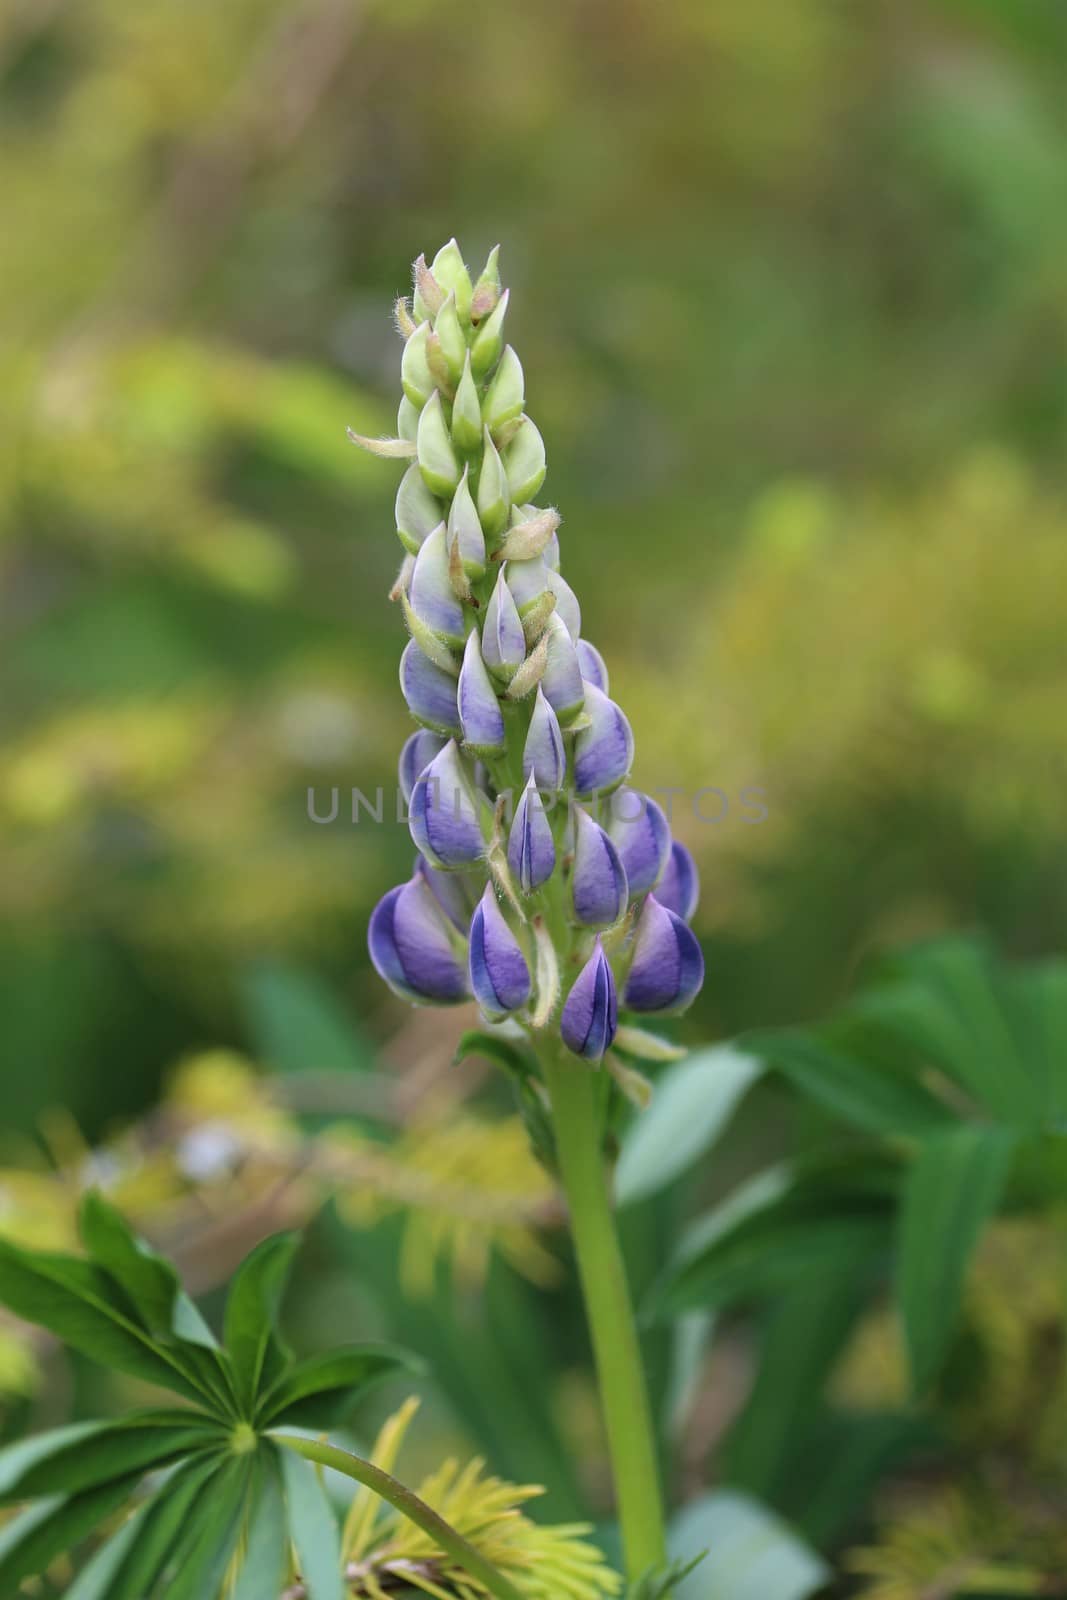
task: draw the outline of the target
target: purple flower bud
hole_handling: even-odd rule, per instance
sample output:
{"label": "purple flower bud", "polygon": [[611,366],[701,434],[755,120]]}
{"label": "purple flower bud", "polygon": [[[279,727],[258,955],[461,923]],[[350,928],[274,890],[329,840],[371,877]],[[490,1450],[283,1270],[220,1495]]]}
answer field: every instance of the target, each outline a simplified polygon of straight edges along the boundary
{"label": "purple flower bud", "polygon": [[628,899],[627,875],[615,846],[605,831],[581,808],[575,808],[575,846],[572,888],[574,910],[578,921],[588,926],[608,926],[618,921],[626,907]]}
{"label": "purple flower bud", "polygon": [[547,645],[547,662],[542,682],[544,694],[564,725],[578,714],[583,707],[585,692],[575,647],[564,620],[554,611],[548,620],[545,630]]}
{"label": "purple flower bud", "polygon": [[478,797],[472,787],[454,739],[437,755],[417,781],[412,792],[409,811],[409,828],[416,846],[434,866],[449,869],[463,869],[481,860],[486,852],[480,821]]}
{"label": "purple flower bud", "polygon": [[699,900],[699,876],[693,857],[685,846],[677,841],[673,841],[665,870],[655,894],[660,904],[673,911],[687,922],[692,918]]}
{"label": "purple flower bud", "polygon": [[480,1006],[490,1020],[498,1021],[528,1003],[531,991],[530,972],[523,952],[498,903],[494,887],[489,883],[474,912],[470,927],[469,970],[471,988]]}
{"label": "purple flower bud", "polygon": [[591,683],[587,683],[585,690],[585,710],[591,721],[576,736],[574,752],[574,779],[577,793],[583,797],[609,792],[619,784],[629,772],[634,753],[634,741],[628,720],[619,707]]}
{"label": "purple flower bud", "polygon": [[457,702],[457,680],[439,667],[425,655],[415,642],[411,639],[402,654],[400,668],[401,687],[410,710],[415,719],[427,728],[442,734],[459,736],[461,732]]}
{"label": "purple flower bud", "polygon": [[598,937],[593,952],[572,987],[561,1016],[561,1034],[564,1042],[572,1052],[588,1061],[599,1062],[614,1039],[617,1027],[617,998],[613,974]]}
{"label": "purple flower bud", "polygon": [[661,808],[647,796],[628,788],[620,788],[611,798],[608,831],[620,854],[632,896],[644,894],[654,886],[664,871],[670,855],[671,841],[669,825]]}
{"label": "purple flower bud", "polygon": [[501,571],[486,608],[482,638],[482,652],[485,663],[493,673],[505,681],[509,681],[526,656],[526,644],[521,620],[511,591]]}
{"label": "purple flower bud", "polygon": [[583,677],[587,683],[591,684],[605,694],[609,692],[608,669],[600,652],[587,640],[578,640],[576,648]]}
{"label": "purple flower bud", "polygon": [[402,749],[398,764],[398,775],[400,787],[406,804],[410,802],[411,794],[416,781],[435,757],[443,749],[446,739],[426,729],[420,729],[409,736]]}
{"label": "purple flower bud", "polygon": [[475,628],[468,637],[458,684],[458,706],[464,741],[467,748],[480,755],[494,754],[504,749],[506,741],[504,720],[500,705],[482,658],[479,634]]}
{"label": "purple flower bud", "polygon": [[[547,586],[556,597],[556,610],[566,626],[572,640],[577,643],[581,629],[581,615],[579,603],[573,590],[563,577],[556,571],[547,569]],[[579,668],[582,660],[579,655]]]}
{"label": "purple flower bud", "polygon": [[539,684],[523,753],[523,777],[528,780],[532,777],[537,788],[543,791],[557,792],[562,788],[566,773],[566,759],[562,733],[555,713]]}
{"label": "purple flower bud", "polygon": [[368,932],[369,953],[376,970],[393,991],[402,998],[418,1003],[450,1004],[468,998],[467,976],[462,958],[462,944],[449,925],[425,880],[417,874],[411,881],[392,890],[379,902],[371,917]]}
{"label": "purple flower bud", "polygon": [[445,524],[441,522],[425,539],[416,558],[410,589],[409,599],[416,617],[439,638],[451,644],[463,643],[465,625],[462,606],[452,586],[449,573],[449,554]]}
{"label": "purple flower bud", "polygon": [[689,1005],[701,987],[704,977],[704,961],[700,946],[691,930],[675,912],[662,905],[653,893],[645,901],[637,925],[632,963],[624,992],[624,1004],[634,1011],[680,1011]]}
{"label": "purple flower bud", "polygon": [[473,910],[481,891],[482,885],[481,879],[469,874],[435,868],[419,853],[415,862],[415,872],[425,880],[438,905],[455,928],[466,938]]}
{"label": "purple flower bud", "polygon": [[509,866],[523,893],[529,895],[552,875],[555,864],[555,847],[548,817],[531,773],[518,803],[509,834],[507,857]]}

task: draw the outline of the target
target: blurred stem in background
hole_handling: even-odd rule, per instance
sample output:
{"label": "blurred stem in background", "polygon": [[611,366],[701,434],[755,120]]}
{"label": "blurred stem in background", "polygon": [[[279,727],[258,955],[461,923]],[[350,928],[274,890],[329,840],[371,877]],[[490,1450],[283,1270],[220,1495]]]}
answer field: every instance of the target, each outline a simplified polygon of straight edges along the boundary
{"label": "blurred stem in background", "polygon": [[666,1563],[666,1540],[657,1451],[646,1382],[626,1274],[603,1166],[601,1121],[593,1072],[577,1063],[559,1044],[543,1038],[539,1048],[551,1100],[561,1178],[569,1207],[572,1233],[594,1351],[598,1381],[613,1470],[627,1574],[632,1582]]}

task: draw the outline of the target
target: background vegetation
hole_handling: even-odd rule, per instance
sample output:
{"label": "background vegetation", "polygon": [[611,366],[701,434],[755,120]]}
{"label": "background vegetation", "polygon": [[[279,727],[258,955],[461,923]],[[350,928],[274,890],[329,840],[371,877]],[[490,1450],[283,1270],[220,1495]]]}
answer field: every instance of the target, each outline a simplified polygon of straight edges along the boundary
{"label": "background vegetation", "polygon": [[[603,1513],[605,1483],[581,1322],[561,1254],[554,1189],[529,1157],[504,1084],[449,1060],[467,1017],[411,1016],[383,992],[364,954],[368,909],[407,868],[406,830],[308,822],[306,789],[390,784],[402,735],[391,474],[346,445],[343,426],[389,431],[398,349],[386,313],[408,260],[456,232],[471,261],[501,241],[531,401],[550,450],[547,492],[563,511],[566,571],[637,732],[639,782],[724,791],[723,821],[675,820],[701,862],[708,984],[680,1031],[691,1044],[838,1013],[882,955],[931,934],[979,930],[1013,962],[1052,956],[1067,935],[1067,810],[1064,806],[1067,360],[1067,15],[1058,0],[889,0],[537,4],[464,14],[420,0],[13,1],[0,19],[0,558],[4,692],[0,715],[0,997],[5,1115],[4,1225],[34,1243],[67,1243],[78,1185],[94,1175],[211,1295],[249,1244],[276,1225],[318,1216],[288,1313],[294,1344],[394,1335],[432,1360],[414,1451],[482,1450],[502,1474],[546,1484],[551,1517]],[[880,1596],[1008,1590],[963,1588],[959,1554],[1004,1524],[997,1550],[1038,1585],[1063,1566],[1041,1531],[1063,1506],[1064,1462],[1015,1391],[988,1390],[976,1411],[963,1355],[949,1397],[908,1401],[893,1317],[842,1318],[840,1398],[908,1421],[873,1458],[860,1500],[814,1516],[796,1497],[807,1467],[730,1434],[766,1334],[762,1314],[731,1316],[704,1360],[707,1324],[690,1324],[692,1360],[661,1330],[648,1335],[663,1411],[679,1419],[679,1499],[722,1481],[759,1493]],[[632,1270],[647,1289],[680,1222],[779,1158],[837,1145],[835,1116],[777,1073],[748,1093],[710,1163],[632,1205]],[[977,1284],[1025,1283],[984,1295],[998,1374],[1017,1374],[1063,1341],[1060,1157],[1051,1155],[1021,1235],[995,1232]],[[59,1421],[88,1404],[95,1379],[13,1332],[5,1345],[6,1427]],[[1029,1120],[1058,1149],[1063,1100]],[[932,1406],[941,1442],[914,1485]],[[752,822],[748,789],[763,789],[766,820]]]}

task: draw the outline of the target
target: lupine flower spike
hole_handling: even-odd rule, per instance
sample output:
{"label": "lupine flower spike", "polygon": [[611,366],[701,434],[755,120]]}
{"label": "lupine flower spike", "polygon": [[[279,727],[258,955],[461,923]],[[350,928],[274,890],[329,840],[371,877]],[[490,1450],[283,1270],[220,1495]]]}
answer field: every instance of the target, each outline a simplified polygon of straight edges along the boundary
{"label": "lupine flower spike", "polygon": [[396,442],[355,440],[383,456],[409,460],[395,499],[396,530],[406,558],[395,590],[411,635],[400,664],[400,682],[416,728],[403,747],[398,770],[418,859],[411,881],[388,892],[370,919],[370,954],[379,973],[398,995],[415,1003],[446,1004],[474,997],[490,1024],[508,1020],[533,1035],[553,1034],[577,1060],[598,1064],[615,1039],[619,1011],[676,1013],[691,1002],[704,979],[701,949],[688,926],[699,892],[694,864],[654,802],[626,785],[635,752],[630,723],[610,695],[606,662],[582,631],[580,602],[560,572],[559,513],[537,500],[546,471],[543,437],[525,410],[526,382],[519,356],[506,339],[509,296],[498,280],[497,251],[474,280],[453,240],[429,264],[418,258],[412,301],[398,302],[395,322],[405,341],[399,369],[403,391]]}

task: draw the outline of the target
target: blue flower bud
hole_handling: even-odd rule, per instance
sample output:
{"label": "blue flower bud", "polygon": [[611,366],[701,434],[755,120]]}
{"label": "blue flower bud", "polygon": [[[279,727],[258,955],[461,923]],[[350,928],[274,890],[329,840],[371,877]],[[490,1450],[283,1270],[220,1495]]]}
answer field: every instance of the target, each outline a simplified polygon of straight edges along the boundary
{"label": "blue flower bud", "polygon": [[431,330],[430,321],[422,321],[407,341],[404,348],[401,365],[401,380],[406,398],[420,411],[435,391],[435,384],[428,360],[427,344]]}
{"label": "blue flower bud", "polygon": [[455,928],[466,938],[474,908],[481,893],[482,881],[480,877],[455,871],[439,869],[432,866],[420,853],[416,855],[415,870],[426,882],[438,905]]}
{"label": "blue flower bud", "polygon": [[673,841],[670,855],[656,894],[660,903],[688,922],[695,912],[699,898],[699,875],[693,858],[687,848],[678,841]]}
{"label": "blue flower bud", "polygon": [[563,1009],[561,1020],[561,1033],[564,1042],[573,1053],[590,1062],[598,1063],[613,1041],[617,1030],[617,998],[614,977],[598,937],[592,954],[575,981]]}
{"label": "blue flower bud", "polygon": [[472,366],[476,378],[484,378],[496,363],[500,356],[503,344],[503,327],[509,300],[509,291],[505,290],[488,317],[480,325],[471,346]]}
{"label": "blue flower bud", "polygon": [[582,709],[585,699],[585,689],[575,647],[564,621],[558,614],[554,613],[548,617],[544,636],[547,642],[547,661],[542,683],[544,693],[564,726],[575,718]]}
{"label": "blue flower bud", "polygon": [[643,1012],[677,1012],[685,1009],[698,993],[704,978],[704,960],[700,946],[692,932],[680,916],[660,903],[655,894],[649,894],[644,903],[636,928],[633,956],[624,993],[624,1004],[632,1010]]}
{"label": "blue flower bud", "polygon": [[484,574],[486,558],[485,545],[481,524],[469,488],[469,469],[465,467],[450,508],[447,525],[450,542],[458,539],[460,557],[463,568],[469,578],[478,579]]}
{"label": "blue flower bud", "polygon": [[416,555],[426,538],[441,521],[441,506],[426,485],[418,464],[414,462],[406,471],[398,489],[395,507],[396,527],[399,538],[409,553]]}
{"label": "blue flower bud", "polygon": [[409,736],[402,748],[398,763],[398,779],[405,803],[409,803],[412,791],[417,780],[442,749],[447,741],[443,737],[423,727]]}
{"label": "blue flower bud", "polygon": [[423,726],[441,734],[460,736],[461,732],[457,702],[457,681],[428,658],[411,639],[402,654],[400,666],[400,680],[403,693],[412,714]]}
{"label": "blue flower bud", "polygon": [[610,792],[626,777],[631,767],[634,753],[634,741],[628,720],[618,706],[592,684],[585,683],[585,709],[590,721],[576,736],[574,752],[574,776],[576,792],[583,797]]}
{"label": "blue flower bud", "polygon": [[669,824],[661,808],[648,797],[632,789],[620,788],[611,799],[608,831],[620,854],[626,873],[631,896],[638,896],[653,888],[663,873],[670,855],[671,843]]}
{"label": "blue flower bud", "polygon": [[581,613],[579,603],[573,590],[558,572],[547,568],[547,581],[550,592],[554,595],[556,602],[556,611],[565,624],[573,642],[578,643],[581,627]]}
{"label": "blue flower bud", "polygon": [[475,628],[468,636],[458,683],[458,706],[465,747],[480,755],[492,755],[504,750],[506,742],[504,719],[499,702],[483,660],[478,632]]}
{"label": "blue flower bud", "polygon": [[601,654],[588,640],[580,639],[577,643],[577,652],[583,677],[587,683],[592,685],[606,695],[609,691],[608,669]]}
{"label": "blue flower bud", "polygon": [[485,841],[482,830],[479,798],[471,783],[455,741],[451,740],[433,760],[416,782],[412,792],[409,810],[409,828],[415,845],[435,867],[463,870],[485,857]]}
{"label": "blue flower bud", "polygon": [[490,882],[475,910],[470,925],[469,970],[471,988],[485,1015],[492,1021],[499,1021],[526,1004],[531,994],[531,978],[526,958],[499,905],[494,887]]}
{"label": "blue flower bud", "polygon": [[465,635],[465,624],[462,606],[453,589],[449,571],[449,552],[445,525],[442,521],[425,539],[417,555],[411,581],[409,598],[412,609],[419,621],[443,642],[453,645],[462,645]]}
{"label": "blue flower bud", "polygon": [[485,534],[494,539],[506,526],[509,518],[511,501],[508,482],[500,455],[487,428],[483,432],[484,450],[477,491],[477,510]]}
{"label": "blue flower bud", "polygon": [[467,999],[469,991],[461,944],[423,878],[417,874],[411,881],[390,891],[378,904],[371,916],[368,932],[369,953],[376,970],[393,991],[402,998],[417,1003],[448,1004]]}
{"label": "blue flower bud", "polygon": [[515,435],[504,453],[504,462],[511,498],[519,503],[530,500],[537,492],[545,479],[546,465],[545,446],[540,432],[529,417],[524,417]]}
{"label": "blue flower bud", "polygon": [[483,657],[491,672],[505,682],[510,681],[525,658],[526,643],[521,620],[510,589],[501,572],[487,605],[483,624],[482,645]]}
{"label": "blue flower bud", "polygon": [[463,370],[467,351],[466,340],[460,324],[454,291],[450,291],[443,305],[434,319],[433,326],[449,376],[453,384],[457,383]]}
{"label": "blue flower bud", "polygon": [[498,367],[488,388],[485,400],[485,420],[491,432],[495,432],[507,423],[518,419],[522,413],[524,401],[524,375],[520,360],[511,345],[505,348]]}
{"label": "blue flower bud", "polygon": [[627,876],[618,852],[607,833],[581,808],[575,808],[575,841],[572,883],[572,896],[575,915],[578,921],[588,926],[606,927],[616,923],[625,911],[629,896]]}
{"label": "blue flower bud", "polygon": [[471,372],[469,352],[467,354],[453,404],[452,427],[452,437],[457,446],[464,452],[473,453],[481,441],[483,424],[478,392]]}
{"label": "blue flower bud", "polygon": [[429,268],[434,279],[447,294],[450,290],[454,295],[458,314],[462,322],[469,322],[471,313],[472,287],[470,276],[457,243],[454,237],[437,252]]}
{"label": "blue flower bud", "polygon": [[516,809],[509,835],[507,855],[508,865],[524,894],[529,895],[550,877],[555,867],[555,848],[549,819],[531,773]]}
{"label": "blue flower bud", "polygon": [[534,706],[523,750],[523,775],[526,780],[532,779],[538,789],[545,792],[558,792],[563,786],[566,773],[566,759],[563,739],[558,718],[544,694],[542,687],[538,685]]}
{"label": "blue flower bud", "polygon": [[450,497],[458,484],[461,473],[443,411],[440,393],[435,389],[421,412],[417,434],[417,459],[427,486],[433,493],[442,497]]}
{"label": "blue flower bud", "polygon": [[524,617],[537,606],[549,589],[549,575],[542,558],[538,556],[529,559],[508,561],[505,568],[507,581],[515,601],[520,617]]}

